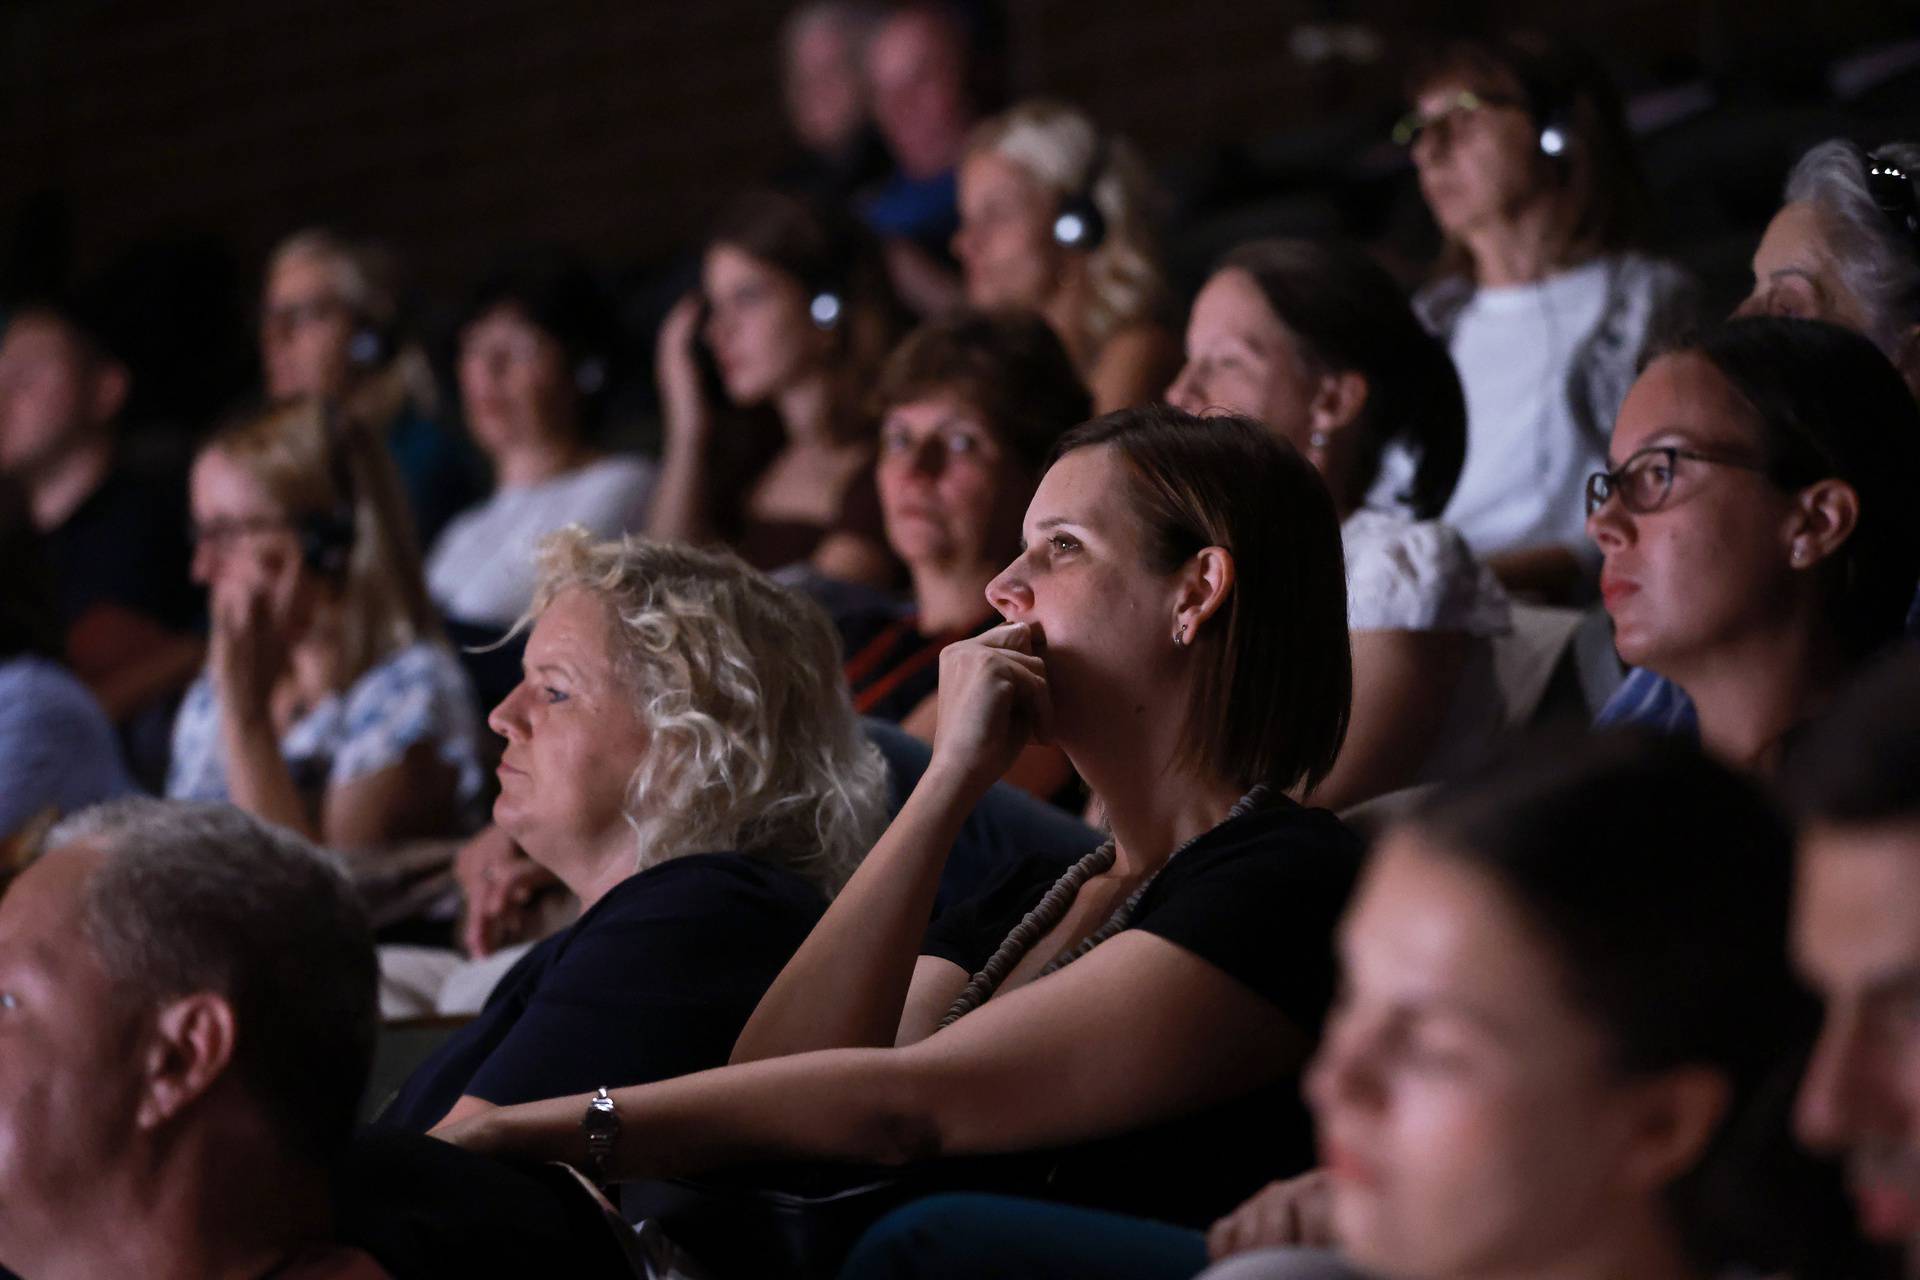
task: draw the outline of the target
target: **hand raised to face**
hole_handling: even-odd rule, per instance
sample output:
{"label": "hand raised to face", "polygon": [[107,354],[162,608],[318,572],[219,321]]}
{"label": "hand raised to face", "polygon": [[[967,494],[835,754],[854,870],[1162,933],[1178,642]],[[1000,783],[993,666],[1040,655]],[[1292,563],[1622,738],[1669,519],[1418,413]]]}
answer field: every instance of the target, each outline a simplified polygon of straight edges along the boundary
{"label": "hand raised to face", "polygon": [[974,638],[950,645],[941,653],[938,713],[932,765],[957,771],[982,790],[1002,775],[1028,743],[1051,741],[1052,707],[1042,650],[1044,641],[1037,628],[1025,623],[1005,623]]}

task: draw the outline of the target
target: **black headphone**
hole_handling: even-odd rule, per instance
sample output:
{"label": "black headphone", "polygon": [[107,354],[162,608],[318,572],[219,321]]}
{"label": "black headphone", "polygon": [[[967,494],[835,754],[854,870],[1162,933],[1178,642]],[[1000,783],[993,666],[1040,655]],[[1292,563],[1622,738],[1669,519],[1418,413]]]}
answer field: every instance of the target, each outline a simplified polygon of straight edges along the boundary
{"label": "black headphone", "polygon": [[345,573],[356,539],[356,490],[347,451],[346,426],[334,406],[323,403],[320,408],[328,466],[337,499],[332,508],[302,517],[296,524],[303,560],[309,569],[322,576],[337,579]]}
{"label": "black headphone", "polygon": [[1084,253],[1092,253],[1103,244],[1108,233],[1107,221],[1094,199],[1094,188],[1108,168],[1109,141],[1105,134],[1097,134],[1095,146],[1082,184],[1061,202],[1052,225],[1052,237],[1060,247]]}

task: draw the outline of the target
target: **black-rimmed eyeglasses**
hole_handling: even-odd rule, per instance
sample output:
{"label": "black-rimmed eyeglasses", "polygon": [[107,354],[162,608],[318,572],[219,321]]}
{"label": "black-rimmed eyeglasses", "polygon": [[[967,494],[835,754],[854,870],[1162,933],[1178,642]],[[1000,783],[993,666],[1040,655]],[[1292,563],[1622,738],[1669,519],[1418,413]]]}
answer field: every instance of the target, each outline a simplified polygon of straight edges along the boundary
{"label": "black-rimmed eyeglasses", "polygon": [[1625,509],[1634,514],[1645,514],[1658,510],[1670,495],[1676,463],[1681,459],[1748,470],[1764,474],[1770,470],[1767,464],[1720,454],[1713,454],[1672,446],[1653,446],[1635,451],[1615,470],[1595,472],[1588,477],[1585,490],[1587,516],[1591,517],[1612,497],[1617,495]]}

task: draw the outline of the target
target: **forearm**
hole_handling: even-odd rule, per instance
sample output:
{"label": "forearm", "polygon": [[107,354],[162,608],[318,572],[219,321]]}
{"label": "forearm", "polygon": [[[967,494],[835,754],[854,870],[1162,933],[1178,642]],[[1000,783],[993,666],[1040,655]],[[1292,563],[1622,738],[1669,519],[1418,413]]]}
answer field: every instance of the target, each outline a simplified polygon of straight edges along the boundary
{"label": "forearm", "polygon": [[1486,565],[1507,589],[1515,595],[1551,603],[1563,603],[1579,598],[1581,585],[1590,572],[1575,551],[1565,546],[1543,546],[1512,551],[1485,558]]}
{"label": "forearm", "polygon": [[267,716],[249,717],[223,708],[221,723],[229,798],[235,806],[263,820],[294,830],[311,839],[318,840],[321,836],[295,785]]}
{"label": "forearm", "polygon": [[[730,1067],[611,1091],[622,1126],[607,1168],[614,1179],[684,1176],[742,1163],[802,1159],[897,1165],[939,1153],[934,1129],[921,1115],[906,1055],[893,1049],[843,1049]],[[578,1095],[491,1110],[440,1135],[479,1151],[526,1160],[559,1160],[583,1166],[588,1155],[581,1125],[589,1095]]]}
{"label": "forearm", "polygon": [[762,999],[736,1043],[731,1060],[737,1063],[825,1048],[893,1044],[946,859],[967,815],[979,798],[980,786],[954,773],[933,768],[926,773],[888,829]]}
{"label": "forearm", "polygon": [[708,541],[714,536],[714,523],[711,510],[709,450],[710,412],[703,404],[668,409],[668,423],[660,477],[654,492],[647,525],[649,538],[696,543]]}

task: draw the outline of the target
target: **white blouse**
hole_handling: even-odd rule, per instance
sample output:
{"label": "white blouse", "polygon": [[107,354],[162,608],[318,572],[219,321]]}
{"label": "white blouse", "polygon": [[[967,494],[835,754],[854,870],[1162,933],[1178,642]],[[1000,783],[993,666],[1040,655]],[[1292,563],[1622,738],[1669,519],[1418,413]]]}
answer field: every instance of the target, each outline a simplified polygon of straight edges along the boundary
{"label": "white blouse", "polygon": [[438,538],[427,561],[426,576],[431,598],[447,617],[463,622],[508,627],[530,608],[535,582],[534,552],[542,536],[570,524],[582,525],[597,538],[611,538],[643,527],[656,478],[655,465],[637,457],[613,455],[535,485],[504,488],[454,518]]}

